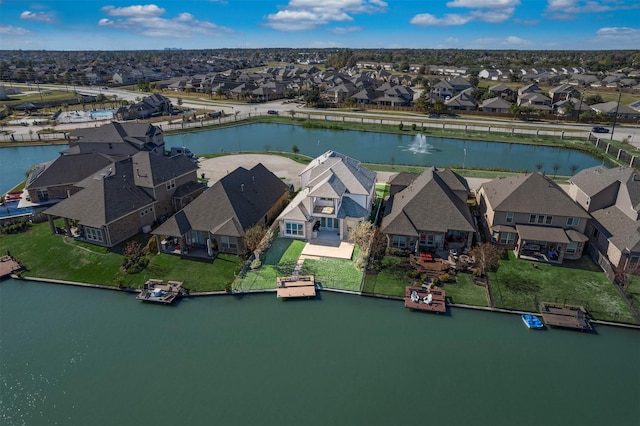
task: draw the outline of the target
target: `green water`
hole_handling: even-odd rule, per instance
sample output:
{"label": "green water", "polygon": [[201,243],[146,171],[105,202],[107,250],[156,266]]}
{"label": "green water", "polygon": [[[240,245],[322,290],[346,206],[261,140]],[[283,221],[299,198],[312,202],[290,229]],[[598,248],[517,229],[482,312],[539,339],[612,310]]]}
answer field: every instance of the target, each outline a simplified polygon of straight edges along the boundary
{"label": "green water", "polygon": [[280,301],[272,294],[184,299],[175,306],[146,305],[123,293],[8,280],[0,284],[0,424],[125,425],[160,424],[281,425],[445,425],[640,425],[640,332],[599,326],[595,335],[563,330],[532,331],[525,328],[518,316],[454,309],[449,316],[407,311],[402,303],[326,292],[318,300]]}

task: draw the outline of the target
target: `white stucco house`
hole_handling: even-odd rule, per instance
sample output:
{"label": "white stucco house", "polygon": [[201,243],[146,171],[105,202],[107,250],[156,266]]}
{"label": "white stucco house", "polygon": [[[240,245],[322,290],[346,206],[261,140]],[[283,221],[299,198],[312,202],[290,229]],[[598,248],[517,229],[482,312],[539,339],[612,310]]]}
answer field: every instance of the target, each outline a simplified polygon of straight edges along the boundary
{"label": "white stucco house", "polygon": [[359,161],[334,151],[328,151],[312,161],[300,174],[301,190],[277,218],[280,236],[311,241],[318,239],[333,241],[348,241],[348,228],[369,219],[375,194],[376,173],[361,166]]}

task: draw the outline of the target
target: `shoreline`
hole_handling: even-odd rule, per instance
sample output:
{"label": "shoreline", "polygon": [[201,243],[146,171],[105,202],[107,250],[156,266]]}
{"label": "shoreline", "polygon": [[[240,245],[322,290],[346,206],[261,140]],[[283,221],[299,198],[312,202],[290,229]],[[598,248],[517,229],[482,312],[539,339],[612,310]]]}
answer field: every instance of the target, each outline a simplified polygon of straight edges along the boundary
{"label": "shoreline", "polygon": [[[118,291],[130,294],[140,293],[142,290],[125,287],[117,287],[63,280],[34,277],[24,277],[17,275],[12,275],[11,278],[17,281],[29,281],[46,284],[53,284],[104,290]],[[180,296],[181,298],[200,297],[227,296],[238,296],[256,294],[275,293],[277,289],[266,289],[228,292],[224,291],[195,292]],[[447,303],[447,307],[474,310],[495,313],[499,313],[515,315],[529,314],[540,315],[538,312],[531,312],[516,310],[478,306],[463,304]],[[396,301],[403,301],[403,297],[382,295],[344,290],[325,288],[321,288],[318,290],[348,295]],[[625,328],[628,329],[640,330],[640,325],[599,320],[592,320],[588,320],[591,324]]]}

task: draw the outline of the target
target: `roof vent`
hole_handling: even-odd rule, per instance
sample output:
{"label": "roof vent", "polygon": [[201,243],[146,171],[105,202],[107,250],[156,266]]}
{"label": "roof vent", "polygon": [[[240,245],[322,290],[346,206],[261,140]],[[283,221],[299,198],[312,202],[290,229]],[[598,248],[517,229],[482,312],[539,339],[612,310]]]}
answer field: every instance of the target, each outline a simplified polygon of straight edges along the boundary
{"label": "roof vent", "polygon": [[242,183],[241,186],[241,192],[244,192],[244,183]]}

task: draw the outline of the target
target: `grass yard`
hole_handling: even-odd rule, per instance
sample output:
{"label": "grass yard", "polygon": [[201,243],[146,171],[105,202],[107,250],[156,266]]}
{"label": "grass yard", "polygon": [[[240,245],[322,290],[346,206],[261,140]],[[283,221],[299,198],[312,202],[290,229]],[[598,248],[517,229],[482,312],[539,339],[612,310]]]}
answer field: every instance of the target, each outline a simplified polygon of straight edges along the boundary
{"label": "grass yard", "polygon": [[501,308],[531,311],[539,311],[539,303],[543,301],[585,306],[595,319],[622,322],[635,323],[634,318],[627,306],[603,272],[586,255],[576,261],[565,261],[562,266],[539,263],[516,259],[512,251],[508,251],[508,260],[500,260],[500,265],[497,271],[489,274],[490,284],[495,306]]}
{"label": "grass yard", "polygon": [[355,268],[354,261],[357,257],[357,253],[354,251],[353,259],[347,259],[321,258],[317,260],[309,259],[305,259],[301,273],[304,275],[314,275],[316,283],[325,288],[339,289],[353,291],[360,291],[363,272]]}
{"label": "grass yard", "polygon": [[446,283],[440,287],[446,292],[447,299],[453,303],[487,307],[488,303],[484,287],[474,284],[472,275],[468,273],[458,273],[456,276],[456,283]]}
{"label": "grass yard", "polygon": [[391,185],[387,184],[376,183],[375,185],[376,195],[378,198],[383,199],[389,195],[390,190],[390,186]]}
{"label": "grass yard", "polygon": [[291,275],[299,257],[306,243],[304,241],[287,238],[276,238],[269,249],[262,256],[262,266],[256,270],[250,271],[241,279],[236,282],[233,290],[240,291],[271,289],[276,289],[276,278],[279,276],[287,276]]}
{"label": "grass yard", "polygon": [[209,291],[222,290],[234,280],[234,271],[241,260],[235,256],[221,254],[213,262],[202,262],[195,260],[186,260],[179,257],[163,254],[153,256],[147,268],[136,274],[126,274],[119,272],[125,257],[105,248],[51,234],[48,223],[40,223],[32,226],[28,231],[17,234],[0,236],[0,254],[8,251],[29,269],[22,275],[26,277],[36,277],[115,286],[120,279],[123,286],[138,288],[149,278],[184,281],[184,287],[192,291]]}
{"label": "grass yard", "polygon": [[365,277],[363,292],[368,293],[392,296],[403,297],[406,286],[411,284],[411,279],[408,278],[407,273],[410,269],[407,261],[399,257],[393,256],[385,256],[382,260],[382,267],[379,273],[374,275],[370,274]]}
{"label": "grass yard", "polygon": [[640,310],[640,276],[632,276],[629,284],[626,290],[626,294],[627,294],[636,310]]}
{"label": "grass yard", "polygon": [[288,238],[276,238],[269,249],[262,255],[262,263],[265,265],[276,265],[282,262],[293,261],[297,261],[306,243],[304,241]]}

